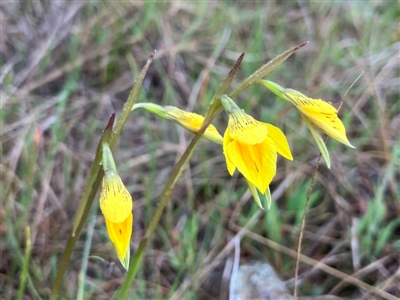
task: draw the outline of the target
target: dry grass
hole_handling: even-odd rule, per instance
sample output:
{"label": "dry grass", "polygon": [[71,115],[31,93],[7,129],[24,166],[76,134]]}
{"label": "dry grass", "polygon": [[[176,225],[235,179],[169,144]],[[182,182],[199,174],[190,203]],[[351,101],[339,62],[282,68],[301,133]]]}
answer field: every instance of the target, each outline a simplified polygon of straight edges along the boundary
{"label": "dry grass", "polygon": [[[339,104],[343,95],[358,76],[363,75],[349,91],[341,111],[350,141],[357,149],[348,149],[329,139],[332,169],[320,166],[307,217],[300,264],[300,295],[309,296],[331,295],[351,299],[372,299],[377,296],[365,290],[364,285],[400,297],[400,172],[399,37],[399,8],[391,2],[239,2],[184,2],[96,1],[90,2],[31,1],[1,3],[1,115],[0,298],[15,299],[18,292],[26,244],[25,227],[30,225],[32,246],[24,299],[47,299],[49,294],[88,170],[93,159],[98,138],[111,113],[119,111],[141,67],[152,51],[157,48],[156,57],[145,80],[139,100],[171,105],[203,113],[222,79],[242,51],[246,54],[234,85],[272,57],[293,46],[309,40],[309,44],[267,77],[281,85],[294,88],[310,96]],[[276,201],[266,214],[259,210],[246,189],[242,176],[229,177],[220,147],[203,141],[175,190],[156,236],[146,255],[143,267],[132,289],[132,299],[222,299],[230,279],[221,280],[225,264],[233,255],[235,241],[240,238],[241,263],[252,260],[269,261],[292,289],[295,261],[292,249],[296,248],[305,200],[318,153],[310,134],[294,112],[261,87],[252,87],[235,100],[256,117],[282,128],[288,136],[295,160],[291,162],[279,161],[278,172],[271,187]],[[132,245],[134,250],[151,217],[160,194],[174,164],[190,141],[191,135],[174,125],[143,112],[135,112],[126,125],[114,154],[120,174],[133,196],[135,221]],[[76,298],[79,291],[84,299],[109,299],[125,278],[106,234],[103,218],[94,206],[92,218],[81,237],[71,261],[62,291],[62,299]],[[227,117],[221,116],[214,124],[223,132]],[[88,266],[83,286],[79,278],[82,266],[86,261]]]}

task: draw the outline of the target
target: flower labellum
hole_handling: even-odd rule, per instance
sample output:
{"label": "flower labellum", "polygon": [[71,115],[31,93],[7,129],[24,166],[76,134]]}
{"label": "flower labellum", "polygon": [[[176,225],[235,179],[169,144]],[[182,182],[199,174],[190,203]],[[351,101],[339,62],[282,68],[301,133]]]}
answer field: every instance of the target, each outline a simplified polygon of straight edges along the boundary
{"label": "flower labellum", "polygon": [[224,134],[223,146],[223,150],[226,160],[228,172],[232,175],[237,168],[243,175],[247,181],[250,189],[258,205],[262,208],[257,190],[266,197],[269,209],[271,198],[270,196],[269,185],[276,173],[277,152],[289,160],[293,159],[287,140],[285,136],[280,129],[270,124],[264,123],[256,120],[241,109],[229,98],[225,96],[221,100],[223,105],[229,116],[228,126]]}
{"label": "flower labellum", "polygon": [[104,174],[100,196],[100,207],[105,219],[108,234],[110,239],[114,245],[118,257],[121,263],[127,271],[129,266],[130,256],[130,242],[132,230],[133,215],[132,212],[132,199],[130,194],[123,183],[117,172],[112,154],[108,144],[104,143],[103,146],[103,155],[102,162],[104,170]]}

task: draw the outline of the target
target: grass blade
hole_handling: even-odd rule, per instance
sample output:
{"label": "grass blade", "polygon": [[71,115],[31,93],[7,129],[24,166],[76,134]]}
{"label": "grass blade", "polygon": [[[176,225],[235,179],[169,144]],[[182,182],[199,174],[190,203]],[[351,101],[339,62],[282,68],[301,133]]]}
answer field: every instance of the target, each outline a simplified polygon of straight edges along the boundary
{"label": "grass blade", "polygon": [[17,299],[22,300],[28,276],[29,264],[31,249],[31,239],[30,228],[28,225],[25,230],[26,235],[25,252],[24,258],[23,260],[23,264],[20,282]]}

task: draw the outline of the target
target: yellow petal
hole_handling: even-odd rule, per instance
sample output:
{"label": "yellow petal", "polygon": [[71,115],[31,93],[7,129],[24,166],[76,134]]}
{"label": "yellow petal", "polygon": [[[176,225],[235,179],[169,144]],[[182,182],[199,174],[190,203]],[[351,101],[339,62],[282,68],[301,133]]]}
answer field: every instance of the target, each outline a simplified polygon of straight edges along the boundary
{"label": "yellow petal", "polygon": [[229,156],[228,154],[227,156],[226,150],[228,145],[232,140],[230,137],[229,133],[225,132],[223,142],[223,152],[226,159],[227,168],[230,175],[232,176],[236,168]]}
{"label": "yellow petal", "polygon": [[254,118],[240,110],[235,110],[230,114],[229,118],[227,131],[229,132],[231,138],[235,140],[244,144],[253,145],[258,144],[264,141],[268,133],[268,129],[260,122],[254,119]]}
{"label": "yellow petal", "polygon": [[333,106],[326,102],[322,100],[318,99],[313,99],[309,98],[302,94],[294,90],[286,89],[284,94],[292,99],[295,103],[299,111],[302,115],[308,119],[318,128],[334,139],[350,147],[353,147],[348,140],[346,135],[345,128],[343,124],[337,115],[337,110]]}
{"label": "yellow petal", "polygon": [[132,211],[132,199],[130,194],[122,182],[115,170],[109,169],[105,174],[103,179],[101,192],[100,193],[100,207],[103,214],[106,219],[111,222],[118,223],[124,221]]}
{"label": "yellow petal", "polygon": [[118,257],[125,269],[128,269],[129,265],[130,255],[130,242],[132,230],[133,215],[131,212],[124,221],[117,223],[112,222],[105,218],[106,225],[108,234],[110,239],[113,243]]}
{"label": "yellow petal", "polygon": [[[243,144],[233,139],[227,142],[226,146],[224,148],[224,153],[230,159],[232,164],[238,168],[238,169],[250,183],[254,184],[263,195],[276,173],[276,165],[277,157],[275,144],[271,138],[266,137],[264,141],[258,144],[252,145]],[[229,130],[228,132],[225,134],[229,134]]]}
{"label": "yellow petal", "polygon": [[[198,114],[184,111],[175,107],[168,106],[164,108],[169,116],[173,117],[175,121],[183,127],[192,132],[197,133],[201,127],[204,120],[204,117]],[[206,130],[203,136],[208,139],[214,142],[222,144],[222,137],[216,128],[211,123]]]}
{"label": "yellow petal", "polygon": [[274,126],[270,124],[264,123],[264,124],[268,129],[268,135],[275,143],[277,152],[284,157],[289,160],[293,160],[293,156],[292,156],[290,148],[285,135],[284,134],[279,128]]}

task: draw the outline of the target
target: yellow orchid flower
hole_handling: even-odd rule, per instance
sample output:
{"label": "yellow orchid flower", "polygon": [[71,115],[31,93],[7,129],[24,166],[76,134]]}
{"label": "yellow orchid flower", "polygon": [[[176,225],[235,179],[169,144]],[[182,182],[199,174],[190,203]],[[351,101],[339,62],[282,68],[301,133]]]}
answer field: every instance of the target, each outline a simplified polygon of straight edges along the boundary
{"label": "yellow orchid flower", "polygon": [[228,97],[220,99],[225,109],[229,114],[229,119],[227,128],[224,134],[223,145],[223,150],[226,160],[228,172],[232,175],[237,168],[243,175],[248,183],[251,192],[258,205],[262,208],[261,202],[258,195],[257,190],[266,197],[269,209],[271,202],[269,185],[276,173],[277,152],[290,161],[293,159],[286,137],[280,129],[270,124],[264,123],[256,120],[241,109]]}
{"label": "yellow orchid flower", "polygon": [[[186,129],[194,133],[197,133],[201,127],[204,120],[204,117],[198,114],[190,112],[187,112],[176,107],[170,106],[166,106],[164,107],[156,104],[150,103],[140,103],[134,105],[132,110],[139,108],[143,108],[165,119],[174,121],[175,122]],[[204,137],[218,144],[222,144],[222,137],[216,128],[211,124],[210,124],[204,133]]]}
{"label": "yellow orchid flower", "polygon": [[329,136],[343,144],[351,148],[355,148],[348,140],[345,128],[338,116],[338,111],[330,104],[320,99],[312,99],[293,89],[286,89],[273,82],[265,80],[260,80],[259,82],[274,93],[281,99],[288,102],[294,106],[300,113],[313,136],[320,150],[323,155],[328,167],[330,168],[330,161],[329,154],[321,137],[315,129],[318,128]]}
{"label": "yellow orchid flower", "polygon": [[108,234],[110,239],[114,245],[119,260],[126,270],[128,270],[130,258],[130,242],[132,230],[133,215],[132,212],[132,199],[130,194],[124,185],[116,170],[112,154],[108,144],[104,143],[103,146],[103,159],[102,161],[105,174],[104,174],[100,196],[100,207],[105,219]]}

